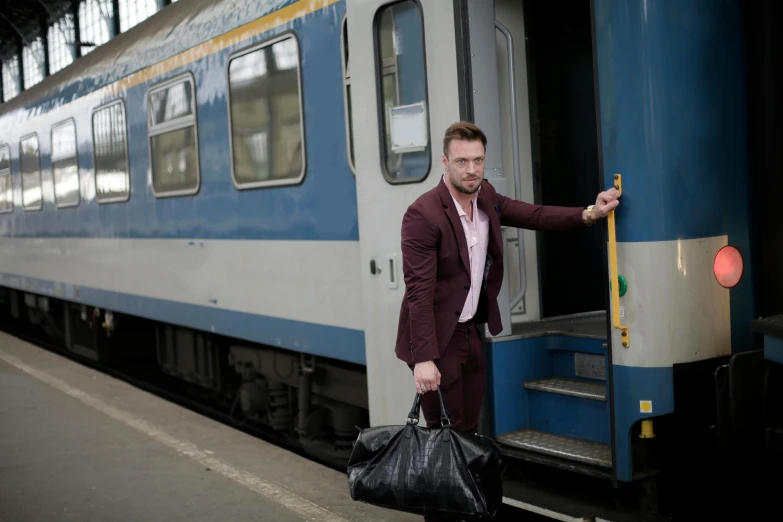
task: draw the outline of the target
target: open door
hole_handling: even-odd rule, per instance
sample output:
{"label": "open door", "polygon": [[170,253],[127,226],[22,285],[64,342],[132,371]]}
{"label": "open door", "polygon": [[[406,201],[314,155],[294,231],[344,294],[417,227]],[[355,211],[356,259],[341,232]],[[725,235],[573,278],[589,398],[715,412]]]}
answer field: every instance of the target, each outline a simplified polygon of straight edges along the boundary
{"label": "open door", "polygon": [[[371,425],[400,423],[405,420],[415,395],[411,371],[394,354],[400,308],[405,289],[401,265],[401,222],[406,209],[417,197],[436,186],[442,175],[442,136],[447,126],[461,119],[472,119],[486,131],[493,147],[499,147],[499,127],[496,114],[492,125],[483,125],[476,113],[468,114],[470,79],[466,79],[467,43],[461,40],[465,2],[430,2],[375,0],[347,0],[347,46],[346,71],[350,71],[351,118],[357,187],[360,242],[368,387]],[[494,21],[489,3],[486,23],[489,29],[483,37],[494,61]],[[487,164],[487,177],[494,182],[500,172],[500,154],[496,153],[497,165]],[[496,98],[496,89],[485,92]]]}
{"label": "open door", "polygon": [[433,25],[454,27],[451,2],[420,4],[412,0],[393,2],[386,0],[347,0],[347,57],[346,70],[350,70],[352,119],[360,233],[361,273],[363,287],[365,338],[370,418],[371,425],[404,423],[415,395],[411,372],[394,354],[400,306],[405,289],[401,265],[401,222],[407,207],[420,195],[435,186],[439,179],[440,150],[438,136],[459,114],[459,98],[456,85],[455,43],[448,33],[438,33]]}

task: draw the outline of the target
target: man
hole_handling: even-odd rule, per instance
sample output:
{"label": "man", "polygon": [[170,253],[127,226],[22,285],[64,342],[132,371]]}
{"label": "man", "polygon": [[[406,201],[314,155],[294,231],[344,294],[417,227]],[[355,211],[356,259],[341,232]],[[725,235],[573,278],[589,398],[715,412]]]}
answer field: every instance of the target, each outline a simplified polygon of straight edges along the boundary
{"label": "man", "polygon": [[443,141],[444,174],[437,187],[422,195],[408,208],[402,223],[403,272],[406,288],[399,319],[396,356],[412,368],[417,393],[422,394],[422,410],[429,428],[440,424],[440,409],[438,395],[430,392],[440,389],[454,429],[462,431],[476,431],[485,385],[485,363],[477,324],[487,323],[493,335],[502,330],[497,298],[503,278],[503,241],[500,225],[537,230],[563,230],[592,225],[619,205],[619,193],[614,189],[599,193],[595,205],[579,208],[533,205],[501,196],[484,177],[486,137],[476,125],[459,121],[448,128]]}

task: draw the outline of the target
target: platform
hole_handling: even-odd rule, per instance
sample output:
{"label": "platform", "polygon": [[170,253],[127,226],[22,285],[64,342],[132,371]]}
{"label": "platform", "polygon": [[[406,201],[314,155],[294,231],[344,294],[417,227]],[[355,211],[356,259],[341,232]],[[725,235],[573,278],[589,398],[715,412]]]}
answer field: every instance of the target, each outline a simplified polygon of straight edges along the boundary
{"label": "platform", "polygon": [[127,384],[0,332],[0,521],[132,520],[203,521],[245,520],[282,522],[308,520],[327,522],[370,521],[421,521],[421,517],[385,510],[351,501],[345,475],[166,401]]}

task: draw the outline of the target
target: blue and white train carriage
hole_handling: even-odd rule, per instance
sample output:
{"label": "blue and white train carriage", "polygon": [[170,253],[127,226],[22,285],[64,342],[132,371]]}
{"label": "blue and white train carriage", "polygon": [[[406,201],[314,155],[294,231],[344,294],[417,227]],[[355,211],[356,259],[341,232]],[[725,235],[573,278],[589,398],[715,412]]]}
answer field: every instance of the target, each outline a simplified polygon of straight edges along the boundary
{"label": "blue and white train carriage", "polygon": [[414,393],[410,372],[393,354],[403,285],[399,223],[409,203],[440,180],[441,137],[447,125],[460,119],[474,120],[489,136],[486,176],[503,194],[544,204],[587,206],[601,189],[622,182],[622,205],[607,225],[561,234],[506,230],[506,277],[501,297],[504,331],[485,340],[489,374],[482,429],[497,438],[513,462],[534,463],[625,483],[653,476],[663,462],[645,457],[647,445],[676,441],[686,416],[697,431],[693,414],[712,390],[712,372],[732,354],[749,348],[753,298],[741,8],[738,1],[705,2],[608,0],[574,2],[568,9],[533,1],[243,0],[192,0],[175,3],[0,107],[0,267],[4,320],[38,324],[62,333],[69,350],[100,358],[147,324],[155,334],[135,347],[155,346],[159,365],[172,374],[239,399],[245,417],[295,435],[311,453],[345,460],[358,425],[403,423]]}

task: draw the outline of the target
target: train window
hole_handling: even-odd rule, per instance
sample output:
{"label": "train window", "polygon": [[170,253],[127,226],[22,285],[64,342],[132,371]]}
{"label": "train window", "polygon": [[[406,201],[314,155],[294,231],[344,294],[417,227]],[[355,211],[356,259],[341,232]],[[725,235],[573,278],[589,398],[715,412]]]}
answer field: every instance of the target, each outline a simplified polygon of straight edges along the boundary
{"label": "train window", "polygon": [[75,120],[69,120],[53,126],[51,139],[52,143],[51,160],[54,185],[56,207],[70,207],[78,205],[80,200],[80,188],[77,153]]}
{"label": "train window", "polygon": [[388,183],[405,183],[423,181],[429,173],[431,161],[431,147],[429,141],[423,24],[421,10],[413,0],[408,0],[382,8],[376,17],[376,45],[379,50],[379,69],[381,96],[379,107],[383,124],[382,157],[382,169]]}
{"label": "train window", "polygon": [[118,100],[95,111],[92,118],[94,151],[95,183],[96,199],[100,203],[127,201],[130,195],[130,186],[128,160],[125,107],[122,100]]}
{"label": "train window", "polygon": [[150,147],[150,160],[152,175],[152,191],[158,197],[195,194],[200,188],[199,163],[197,147],[195,85],[192,76],[188,75],[171,80],[150,90],[147,105]]}
{"label": "train window", "polygon": [[305,175],[305,163],[299,53],[299,45],[294,35],[289,34],[263,44],[259,47],[244,51],[230,59],[228,71],[232,161],[234,182],[238,188],[247,188],[293,184],[299,183]]}
{"label": "train window", "polygon": [[2,145],[0,148],[0,213],[8,213],[13,211],[13,197],[10,165],[10,148],[6,145]]}
{"label": "train window", "polygon": [[342,60],[344,84],[345,112],[347,135],[347,151],[348,161],[351,169],[355,176],[354,142],[352,118],[351,78],[348,43],[347,16],[343,18],[342,35]]}
{"label": "train window", "polygon": [[33,134],[21,139],[20,144],[20,159],[22,179],[22,194],[23,208],[26,210],[40,210],[42,206],[41,172],[40,167],[39,142],[37,134]]}

